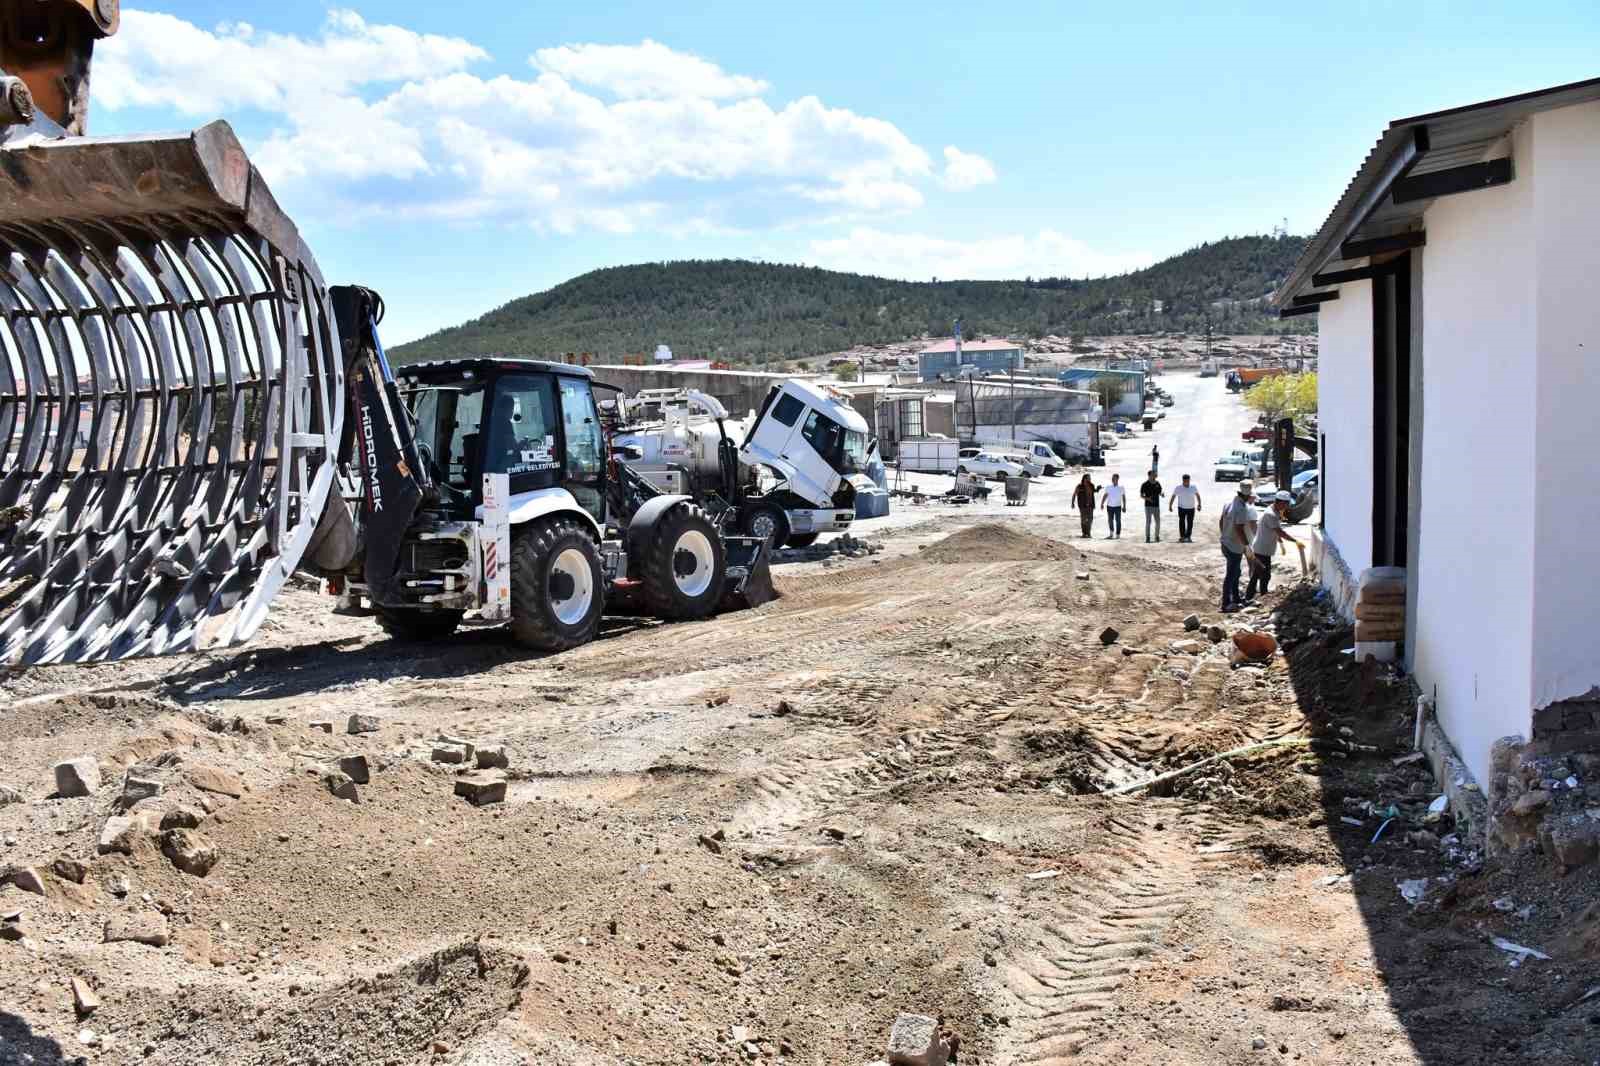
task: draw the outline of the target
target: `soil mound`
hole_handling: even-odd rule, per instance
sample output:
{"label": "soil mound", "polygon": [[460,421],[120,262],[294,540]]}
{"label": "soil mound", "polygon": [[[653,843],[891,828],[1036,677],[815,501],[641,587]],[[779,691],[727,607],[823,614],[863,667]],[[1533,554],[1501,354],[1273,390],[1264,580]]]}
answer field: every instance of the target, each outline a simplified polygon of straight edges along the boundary
{"label": "soil mound", "polygon": [[1046,538],[1018,531],[997,523],[985,523],[958,532],[930,546],[918,555],[921,560],[941,564],[1028,561],[1072,561],[1080,554],[1068,545]]}

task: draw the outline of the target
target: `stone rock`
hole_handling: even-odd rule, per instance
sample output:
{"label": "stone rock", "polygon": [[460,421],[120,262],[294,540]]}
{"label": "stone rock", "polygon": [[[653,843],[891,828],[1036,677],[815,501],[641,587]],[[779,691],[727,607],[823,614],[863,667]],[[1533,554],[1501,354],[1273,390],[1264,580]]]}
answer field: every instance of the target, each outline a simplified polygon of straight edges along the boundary
{"label": "stone rock", "polygon": [[1201,624],[1199,616],[1195,614],[1190,614],[1183,619],[1183,626],[1186,631],[1195,631],[1200,629]]}
{"label": "stone rock", "polygon": [[472,745],[457,743],[439,743],[434,746],[431,755],[433,761],[453,765],[464,765],[473,759],[475,753]]}
{"label": "stone rock", "polygon": [[98,844],[98,851],[102,854],[115,852],[132,855],[135,842],[141,837],[154,835],[159,829],[159,821],[152,812],[147,811],[125,816],[113,816],[108,818],[102,829]]}
{"label": "stone rock", "polygon": [[359,803],[359,796],[355,782],[351,777],[341,770],[329,770],[322,775],[322,783],[333,796],[355,803]]}
{"label": "stone rock", "polygon": [[1512,812],[1517,815],[1528,815],[1543,808],[1548,805],[1551,799],[1550,793],[1542,789],[1535,789],[1519,796],[1512,806]]}
{"label": "stone rock", "polygon": [[1198,640],[1180,640],[1171,643],[1170,648],[1172,652],[1179,654],[1198,654],[1206,649]]}
{"label": "stone rock", "polygon": [[937,1019],[929,1016],[902,1013],[895,1020],[891,1029],[887,1057],[890,1066],[944,1066],[949,1057],[948,1046],[940,1039]]}
{"label": "stone rock", "polygon": [[21,791],[10,786],[0,785],[0,806],[5,806],[11,804],[22,802],[24,797]]}
{"label": "stone rock", "polygon": [[333,724],[331,720],[313,720],[308,723],[308,727],[313,730],[320,731],[331,734],[333,730]]}
{"label": "stone rock", "polygon": [[119,800],[120,806],[125,809],[132,807],[143,800],[155,798],[162,793],[165,784],[153,777],[139,774],[136,770],[130,770],[125,777],[122,793]]}
{"label": "stone rock", "polygon": [[0,876],[0,884],[9,883],[15,885],[19,890],[42,896],[45,892],[44,884],[41,876],[35,868],[26,866],[10,866]]}
{"label": "stone rock", "polygon": [[380,726],[380,719],[374,715],[357,713],[349,716],[347,723],[347,733],[354,735],[379,731]]}
{"label": "stone rock", "polygon": [[1101,633],[1099,637],[1102,644],[1108,646],[1114,643],[1119,639],[1120,635],[1119,631],[1112,627],[1107,626]]}
{"label": "stone rock", "polygon": [[68,798],[91,795],[100,788],[101,778],[97,760],[91,757],[81,757],[56,764],[53,768],[57,796]]}
{"label": "stone rock", "polygon": [[245,793],[244,783],[238,775],[214,767],[198,766],[188,770],[188,781],[198,790],[214,793],[237,799]]}
{"label": "stone rock", "polygon": [[1583,813],[1577,813],[1558,820],[1551,819],[1541,828],[1540,839],[1546,852],[1559,863],[1570,868],[1580,867],[1595,861],[1600,855],[1600,821]]}
{"label": "stone rock", "polygon": [[191,829],[198,828],[206,817],[204,812],[196,808],[188,806],[179,806],[168,811],[163,815],[159,826],[162,831],[181,829]]}
{"label": "stone rock", "polygon": [[1212,625],[1206,629],[1206,636],[1213,644],[1220,643],[1227,639],[1227,632],[1221,625]]}
{"label": "stone rock", "polygon": [[27,934],[23,922],[23,910],[15,909],[0,913],[0,941],[13,942],[23,940]]}
{"label": "stone rock", "polygon": [[509,759],[503,745],[481,746],[476,751],[476,766],[481,769],[504,769],[509,767]]}
{"label": "stone rock", "polygon": [[170,928],[167,918],[159,912],[148,911],[129,914],[118,914],[107,919],[103,928],[103,939],[105,943],[134,942],[156,947],[164,947],[170,942]]}
{"label": "stone rock", "polygon": [[483,806],[503,802],[506,796],[507,788],[507,781],[498,775],[485,772],[479,772],[462,776],[455,783],[454,792],[475,806]]}
{"label": "stone rock", "polygon": [[214,866],[220,857],[218,849],[197,831],[179,828],[168,831],[162,837],[162,851],[179,870],[197,877],[205,877]]}
{"label": "stone rock", "polygon": [[73,976],[70,982],[76,1012],[80,1018],[86,1017],[94,1012],[101,1004],[100,998],[86,981],[79,977]]}
{"label": "stone rock", "polygon": [[370,767],[366,756],[361,754],[344,755],[339,759],[338,769],[352,781],[360,786],[370,783]]}
{"label": "stone rock", "polygon": [[52,873],[62,880],[78,884],[82,884],[86,880],[89,866],[81,861],[63,855],[52,862],[51,869]]}

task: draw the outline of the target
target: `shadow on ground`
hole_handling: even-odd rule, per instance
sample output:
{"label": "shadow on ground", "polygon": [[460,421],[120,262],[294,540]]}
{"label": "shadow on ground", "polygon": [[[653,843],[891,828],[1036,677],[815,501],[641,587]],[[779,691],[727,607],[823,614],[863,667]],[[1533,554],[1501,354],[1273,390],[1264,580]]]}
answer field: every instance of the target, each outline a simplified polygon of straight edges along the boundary
{"label": "shadow on ground", "polygon": [[0,1010],[0,1066],[60,1066],[67,1063],[79,1063],[85,1061],[84,1056],[74,1055],[68,1058],[57,1041],[34,1033],[28,1023],[16,1015]]}

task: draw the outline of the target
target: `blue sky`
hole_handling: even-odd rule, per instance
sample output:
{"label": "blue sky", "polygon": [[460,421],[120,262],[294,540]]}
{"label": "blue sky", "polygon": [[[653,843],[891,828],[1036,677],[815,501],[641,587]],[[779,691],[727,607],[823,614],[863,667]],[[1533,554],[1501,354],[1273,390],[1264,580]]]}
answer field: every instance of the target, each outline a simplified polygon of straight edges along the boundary
{"label": "blue sky", "polygon": [[1389,119],[1600,75],[1600,4],[1582,3],[1464,4],[1228,5],[1197,15],[1190,4],[695,3],[315,2],[171,2],[125,7],[123,32],[96,50],[92,133],[182,129],[220,116],[233,122],[332,281],[360,281],[386,294],[389,343],[415,338],[596,267],[648,260],[728,256],[806,263],[908,278],[1097,275],[1140,266],[1217,236],[1315,228]]}

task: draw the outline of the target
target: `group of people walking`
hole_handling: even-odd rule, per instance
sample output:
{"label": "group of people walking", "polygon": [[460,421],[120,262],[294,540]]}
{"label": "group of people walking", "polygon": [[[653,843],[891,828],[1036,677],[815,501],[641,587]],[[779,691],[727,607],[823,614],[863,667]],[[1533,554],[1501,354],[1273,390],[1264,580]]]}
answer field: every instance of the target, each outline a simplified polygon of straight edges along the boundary
{"label": "group of people walking", "polygon": [[[1255,485],[1249,480],[1240,482],[1237,495],[1224,506],[1219,521],[1220,542],[1225,564],[1221,611],[1231,613],[1267,591],[1272,575],[1272,560],[1284,541],[1300,543],[1284,529],[1285,515],[1294,497],[1281,489],[1274,496],[1269,507],[1259,513],[1251,504]],[[1161,541],[1161,501],[1166,498],[1168,512],[1177,510],[1179,543],[1192,543],[1195,519],[1203,504],[1200,492],[1186,473],[1169,497],[1152,467],[1139,489],[1145,516],[1145,541],[1149,543]],[[1096,510],[1105,511],[1107,527],[1106,539],[1120,539],[1128,495],[1117,473],[1104,487],[1095,485],[1087,472],[1073,491],[1073,505],[1079,512],[1082,538],[1092,537]],[[1251,569],[1248,584],[1241,595],[1240,585],[1246,561]]]}
{"label": "group of people walking", "polygon": [[[1157,470],[1152,468],[1139,490],[1145,513],[1145,539],[1147,543],[1161,541],[1161,501],[1167,499],[1167,512],[1177,511],[1179,543],[1192,543],[1195,517],[1202,505],[1202,498],[1197,486],[1192,484],[1190,475],[1182,475],[1181,484],[1174,489],[1170,497],[1157,477]],[[1126,489],[1120,482],[1120,474],[1113,474],[1110,483],[1102,488],[1093,484],[1091,476],[1086,473],[1074,490],[1073,505],[1079,511],[1083,538],[1092,536],[1095,510],[1105,510],[1107,523],[1107,539],[1119,539],[1122,534],[1122,518],[1127,505]]]}

